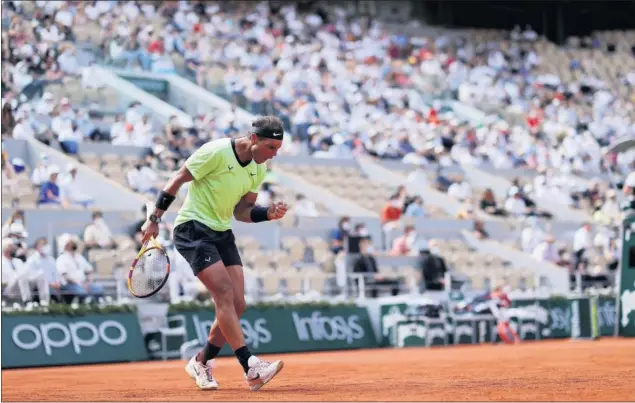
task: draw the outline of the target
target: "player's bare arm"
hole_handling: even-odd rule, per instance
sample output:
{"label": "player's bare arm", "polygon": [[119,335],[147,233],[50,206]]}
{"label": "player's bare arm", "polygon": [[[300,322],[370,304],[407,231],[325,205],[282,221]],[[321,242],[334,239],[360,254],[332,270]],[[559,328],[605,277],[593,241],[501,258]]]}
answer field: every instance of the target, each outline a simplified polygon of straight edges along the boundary
{"label": "player's bare arm", "polygon": [[[182,185],[193,180],[193,176],[184,164],[168,181],[161,193],[160,197],[165,200],[168,206],[175,198],[175,196],[180,189]],[[157,237],[158,233],[158,222],[166,210],[155,206],[150,219],[145,222],[141,230],[144,235],[143,240],[144,244],[151,236]]]}
{"label": "player's bare arm", "polygon": [[[248,192],[239,201],[234,210],[234,217],[239,221],[250,223],[254,222],[251,217],[253,208],[256,207],[256,202],[258,194],[254,192]],[[276,220],[282,218],[286,213],[289,207],[283,202],[276,202],[267,209],[267,220]]]}

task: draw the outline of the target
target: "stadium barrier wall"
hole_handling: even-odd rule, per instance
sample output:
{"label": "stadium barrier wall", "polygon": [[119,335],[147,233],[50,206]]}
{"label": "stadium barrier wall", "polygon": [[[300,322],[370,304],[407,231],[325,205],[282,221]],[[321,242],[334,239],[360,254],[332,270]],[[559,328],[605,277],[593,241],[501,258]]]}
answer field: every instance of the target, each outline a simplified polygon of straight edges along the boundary
{"label": "stadium barrier wall", "polygon": [[[512,308],[506,311],[511,323],[523,340],[533,340],[563,338],[584,339],[595,338],[599,336],[613,336],[615,327],[616,311],[615,297],[606,296],[594,297],[583,296],[579,297],[538,299],[521,299],[512,301]],[[423,318],[417,312],[419,302],[393,302],[381,303],[369,310],[378,314],[378,343],[379,347],[394,346],[400,347],[411,346],[427,346],[449,344],[473,344],[487,342],[499,342],[500,338],[496,332],[496,318],[490,314],[480,315],[465,314],[461,315],[443,315],[440,319],[434,320]]]}
{"label": "stadium barrier wall", "polygon": [[2,321],[3,329],[1,337],[2,341],[2,368],[35,367],[58,365],[137,361],[147,360],[149,356],[143,342],[143,338],[137,317],[134,313],[116,313],[108,314],[77,316],[53,315],[49,316],[33,315],[3,315]]}
{"label": "stadium barrier wall", "polygon": [[[390,302],[385,300],[369,301],[367,306],[330,306],[320,305],[249,307],[241,318],[241,325],[248,347],[259,353],[277,353],[384,347],[427,346],[500,342],[495,326],[497,322],[492,315],[444,315],[442,320],[417,317],[417,305],[428,300],[424,296]],[[144,330],[141,322],[152,321],[146,313],[162,316],[154,322],[164,324],[166,318],[176,327],[182,327],[185,332],[167,337],[166,351],[170,352],[169,357],[179,357],[179,349],[184,342],[194,340],[204,343],[215,316],[213,307],[198,307],[186,309],[154,309],[155,303],[149,303],[152,312],[93,314],[71,316],[22,314],[3,315],[2,350],[2,368],[137,361],[161,357],[163,349],[162,338],[156,328]],[[515,300],[510,313],[512,324],[524,340],[563,338],[590,338],[614,335],[616,312],[616,299],[608,296],[590,297]],[[219,355],[230,356],[232,351],[226,345]],[[513,309],[520,309],[528,315],[521,316]]]}
{"label": "stadium barrier wall", "polygon": [[[368,348],[377,347],[377,342],[371,327],[368,311],[362,307],[352,306],[290,307],[270,307],[264,308],[248,307],[240,320],[246,343],[253,351],[260,353],[277,353]],[[214,311],[207,308],[201,308],[196,310],[169,312],[168,316],[171,322],[184,324],[187,341],[197,340],[204,345],[215,317]],[[160,356],[162,348],[159,332],[151,332],[146,335],[146,345],[151,356]],[[184,339],[176,337],[168,340],[167,351],[177,352]],[[230,356],[234,354],[226,344],[221,351],[219,356]]]}

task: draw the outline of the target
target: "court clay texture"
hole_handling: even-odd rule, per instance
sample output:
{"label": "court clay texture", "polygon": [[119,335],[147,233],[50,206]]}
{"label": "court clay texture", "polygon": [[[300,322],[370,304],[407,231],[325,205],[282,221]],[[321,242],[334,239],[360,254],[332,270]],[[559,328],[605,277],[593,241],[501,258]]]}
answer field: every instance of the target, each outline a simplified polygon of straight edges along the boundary
{"label": "court clay texture", "polygon": [[550,341],[528,342],[518,345],[495,345],[343,351],[276,355],[285,361],[285,367],[275,379],[257,392],[250,392],[244,382],[241,368],[233,357],[217,359],[214,375],[222,388],[216,391],[200,391],[184,371],[185,362],[180,360],[48,368],[2,370],[2,397],[4,401],[308,401],[480,401],[486,400],[509,401],[631,401],[635,399],[635,340],[606,338],[599,341]]}

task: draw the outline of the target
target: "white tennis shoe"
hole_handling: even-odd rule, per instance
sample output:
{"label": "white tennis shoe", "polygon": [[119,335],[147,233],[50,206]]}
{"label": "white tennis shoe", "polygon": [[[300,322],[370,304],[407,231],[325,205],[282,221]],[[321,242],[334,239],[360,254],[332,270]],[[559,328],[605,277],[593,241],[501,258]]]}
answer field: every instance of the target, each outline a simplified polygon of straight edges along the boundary
{"label": "white tennis shoe", "polygon": [[193,356],[185,367],[185,370],[191,378],[195,380],[198,387],[203,390],[216,390],[220,387],[217,382],[212,375],[212,371],[214,360],[209,360],[206,365],[201,363],[196,360],[196,356],[197,355]]}
{"label": "white tennis shoe", "polygon": [[251,391],[256,391],[273,379],[273,377],[281,371],[284,365],[282,361],[278,360],[271,362],[265,361],[255,356],[251,356],[248,362],[249,370],[245,377]]}

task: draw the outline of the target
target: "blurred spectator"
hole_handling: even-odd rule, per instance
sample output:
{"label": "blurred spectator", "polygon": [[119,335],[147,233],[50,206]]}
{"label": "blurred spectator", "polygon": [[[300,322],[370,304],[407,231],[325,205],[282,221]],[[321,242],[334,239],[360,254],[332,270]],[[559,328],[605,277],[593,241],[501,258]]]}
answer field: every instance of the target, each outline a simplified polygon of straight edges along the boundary
{"label": "blurred spectator", "polygon": [[186,260],[174,249],[172,249],[170,259],[173,264],[168,283],[170,294],[170,301],[175,304],[182,295],[189,299],[193,300],[201,291],[205,290],[201,283],[194,274]]}
{"label": "blurred spectator", "polygon": [[101,249],[113,249],[117,247],[110,229],[103,218],[103,213],[96,209],[92,214],[92,223],[88,225],[84,231],[83,240],[88,249],[94,248]]}
{"label": "blurred spectator", "polygon": [[377,263],[375,257],[373,256],[374,250],[372,245],[369,239],[363,238],[360,241],[360,256],[353,262],[353,272],[366,274],[365,281],[367,288],[370,288],[372,298],[376,298],[378,295],[378,286],[387,286],[391,288],[391,293],[394,296],[399,294],[399,282],[395,279],[391,279],[379,273]]}
{"label": "blurred spectator", "polygon": [[65,205],[80,205],[85,208],[94,203],[93,197],[82,192],[82,187],[77,180],[77,173],[78,169],[76,165],[70,162],[67,167],[67,171],[68,173],[62,181],[61,186],[61,192],[62,200]]}
{"label": "blurred spectator", "polygon": [[480,204],[480,209],[484,211],[489,214],[503,216],[507,215],[503,209],[498,207],[493,191],[489,188],[484,190],[484,191],[481,197]]}
{"label": "blurred spectator", "polygon": [[28,246],[26,242],[28,234],[23,224],[16,222],[10,225],[7,237],[13,241],[16,248],[14,251],[14,257],[22,261],[22,262],[26,262],[28,251]]}
{"label": "blurred spectator", "polygon": [[58,257],[56,261],[56,268],[61,277],[61,292],[67,300],[73,299],[75,297],[84,297],[88,295],[95,296],[103,296],[103,286],[96,284],[91,281],[91,273],[93,269],[89,262],[77,251],[78,246],[74,239],[68,234],[65,234],[60,237],[61,239],[60,243],[63,247],[63,251]]}
{"label": "blurred spectator", "polygon": [[448,270],[444,258],[438,255],[435,242],[420,241],[418,244],[419,253],[417,266],[421,271],[424,281],[426,290],[443,290],[445,283],[445,274]]}
{"label": "blurred spectator", "polygon": [[586,269],[588,262],[587,252],[591,250],[593,246],[591,230],[591,226],[589,223],[585,223],[574,233],[573,248],[573,263],[572,267],[574,271]]}
{"label": "blurred spectator", "polygon": [[57,183],[58,176],[60,172],[60,168],[56,165],[52,165],[48,167],[48,180],[42,183],[40,189],[40,193],[38,203],[41,204],[55,204],[62,205],[62,200],[60,197],[60,189]]}
{"label": "blurred spectator", "polygon": [[2,238],[2,283],[6,285],[3,295],[6,296],[11,296],[16,294],[19,292],[22,302],[27,302],[32,299],[30,287],[27,278],[23,275],[28,271],[23,261],[15,257],[16,247],[13,240],[8,238]]}
{"label": "blurred spectator", "polygon": [[24,227],[26,226],[25,216],[23,210],[15,210],[11,215],[7,221],[3,224],[2,229],[2,238],[8,237],[11,230],[11,226],[14,224],[18,224]]}
{"label": "blurred spectator", "polygon": [[614,189],[610,189],[605,193],[605,201],[600,203],[600,208],[593,217],[594,221],[607,225],[618,223],[620,218],[620,207],[617,201],[617,194]]}
{"label": "blurred spectator", "polygon": [[532,253],[535,249],[544,239],[546,235],[544,231],[541,229],[540,224],[538,218],[534,216],[529,216],[525,222],[524,227],[521,231],[520,238],[520,246],[522,250],[528,253]]}
{"label": "blurred spectator", "polygon": [[555,244],[555,238],[550,234],[544,237],[538,244],[535,248],[532,254],[535,259],[542,261],[550,262],[555,264],[559,264],[560,260],[560,256],[557,248]]}
{"label": "blurred spectator", "polygon": [[412,249],[415,242],[417,236],[415,227],[412,225],[406,225],[404,229],[404,233],[400,236],[395,239],[392,244],[392,249],[390,254],[394,256],[402,256],[409,255]]}
{"label": "blurred spectator", "polygon": [[303,217],[316,217],[320,215],[314,202],[308,199],[302,194],[298,193],[296,196],[296,200],[295,202],[294,209],[296,216]]}
{"label": "blurred spectator", "polygon": [[462,201],[457,212],[456,218],[460,220],[470,220],[474,219],[474,208],[472,199],[469,198]]}
{"label": "blurred spectator", "polygon": [[48,155],[41,152],[39,161],[37,166],[33,169],[31,179],[32,183],[39,188],[42,184],[42,183],[46,182],[50,175],[49,172],[49,162]]}
{"label": "blurred spectator", "polygon": [[84,136],[75,120],[71,120],[70,126],[67,124],[63,126],[58,133],[57,138],[64,153],[74,155],[78,154],[79,143],[83,142]]}
{"label": "blurred spectator", "polygon": [[27,114],[28,112],[24,111],[17,114],[15,118],[15,125],[12,131],[12,137],[17,140],[30,140],[35,138],[35,133],[28,119]]}
{"label": "blurred spectator", "polygon": [[153,144],[153,139],[155,135],[153,130],[153,126],[150,120],[150,116],[147,114],[143,114],[141,119],[136,122],[133,127],[133,139],[134,137],[133,145],[140,147],[151,147]]}
{"label": "blurred spectator", "polygon": [[362,237],[366,238],[371,239],[370,235],[366,226],[364,223],[359,223],[357,224],[356,224],[353,230],[350,235],[351,236]]}
{"label": "blurred spectator", "polygon": [[42,237],[35,240],[34,249],[27,259],[26,265],[31,276],[31,282],[41,278],[38,289],[40,303],[49,301],[50,297],[53,296],[59,301],[60,297],[60,282],[61,278],[56,269],[56,265],[52,250],[46,238]]}
{"label": "blurred spectator", "polygon": [[505,202],[504,207],[505,211],[514,217],[518,218],[526,215],[527,211],[527,206],[520,193],[518,188],[514,187],[509,191],[509,196]]}
{"label": "blurred spectator", "polygon": [[134,190],[140,193],[149,193],[156,196],[160,190],[158,186],[159,175],[152,169],[148,163],[143,162],[135,164],[135,167],[127,172],[127,180],[130,187]]}
{"label": "blurred spectator", "polygon": [[74,46],[70,45],[69,46],[61,47],[60,50],[60,54],[57,59],[57,63],[58,63],[61,71],[66,74],[75,76],[80,74],[79,66],[77,58],[75,54],[76,52]]}
{"label": "blurred spectator", "polygon": [[474,220],[473,227],[473,233],[479,240],[489,239],[489,233],[486,231],[484,223],[482,220]]}
{"label": "blurred spectator", "polygon": [[11,104],[8,102],[5,103],[4,98],[2,101],[2,106],[1,133],[4,138],[4,134],[12,134],[14,130],[16,123],[12,109]]}
{"label": "blurred spectator", "polygon": [[463,178],[457,177],[449,187],[447,191],[448,195],[459,201],[464,201],[472,197],[472,192],[471,185]]}
{"label": "blurred spectator", "polygon": [[622,244],[616,239],[611,239],[608,246],[604,252],[604,257],[606,261],[606,268],[607,272],[611,272],[614,273],[617,269],[619,265],[619,261],[621,257],[620,252],[619,244]]}
{"label": "blurred spectator", "polygon": [[344,243],[348,237],[351,229],[350,217],[345,216],[340,218],[337,228],[333,229],[330,233],[329,238],[330,249],[335,255],[344,250]]}
{"label": "blurred spectator", "polygon": [[425,217],[425,211],[423,205],[423,199],[419,196],[415,196],[412,202],[406,208],[405,212],[405,216],[410,217]]}
{"label": "blurred spectator", "polygon": [[402,203],[398,194],[393,194],[382,209],[380,217],[381,222],[384,229],[392,229],[396,223],[400,220],[402,213]]}
{"label": "blurred spectator", "polygon": [[621,206],[621,211],[635,211],[635,171],[629,174],[624,182],[622,190],[625,196],[625,200],[623,202]]}
{"label": "blurred spectator", "polygon": [[275,194],[272,189],[270,182],[264,182],[261,187],[258,193],[257,201],[256,202],[258,205],[267,206],[271,205],[274,198],[275,198]]}

